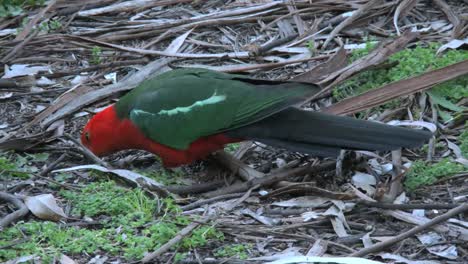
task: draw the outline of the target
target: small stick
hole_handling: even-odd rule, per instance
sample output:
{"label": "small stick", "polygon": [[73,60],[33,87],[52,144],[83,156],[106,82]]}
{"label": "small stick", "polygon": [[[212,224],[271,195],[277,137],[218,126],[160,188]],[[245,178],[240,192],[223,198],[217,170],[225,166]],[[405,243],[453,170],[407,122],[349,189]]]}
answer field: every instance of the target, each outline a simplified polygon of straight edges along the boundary
{"label": "small stick", "polygon": [[223,150],[216,152],[213,156],[216,160],[218,162],[224,165],[225,166],[234,173],[237,173],[243,180],[247,181],[252,180],[256,178],[260,178],[264,176],[264,174],[250,167],[243,163],[242,162]]}
{"label": "small stick", "polygon": [[[201,224],[205,224],[219,216],[217,212],[207,215],[199,221],[193,222],[178,232],[178,234],[166,243],[152,253],[146,255],[141,261],[143,263],[147,263],[160,256],[167,251],[176,244],[181,241],[185,237],[192,233],[191,232]],[[249,197],[253,189],[260,187],[257,185],[247,191],[243,196],[235,201],[231,204],[226,207],[226,212],[231,210],[244,201]]]}
{"label": "small stick", "polygon": [[262,178],[258,178],[237,184],[233,184],[225,188],[223,188],[204,194],[204,196],[210,198],[224,194],[242,192],[247,190],[253,186],[258,185],[262,187],[271,185],[275,183],[301,174],[314,173],[324,171],[335,168],[335,162],[331,161],[315,166],[311,166],[309,165],[297,168],[291,169],[286,171],[274,172]]}
{"label": "small stick", "polygon": [[64,136],[68,139],[72,141],[81,151],[86,157],[92,160],[98,164],[106,168],[112,168],[108,163],[102,160],[89,150],[79,141],[69,134],[68,133],[64,133]]}
{"label": "small stick", "polygon": [[362,199],[360,199],[355,202],[359,205],[363,205],[371,207],[379,208],[384,209],[403,210],[422,209],[430,210],[433,209],[451,209],[455,208],[461,204],[400,204],[386,203],[374,202]]}
{"label": "small stick", "polygon": [[51,171],[60,163],[64,160],[63,159],[68,155],[65,153],[58,158],[46,167],[39,175],[41,176],[45,176]]}
{"label": "small stick", "polygon": [[216,189],[217,189],[225,185],[226,182],[223,180],[217,180],[219,181],[215,181],[204,183],[189,185],[172,185],[166,186],[166,188],[169,192],[180,195],[197,194],[202,193]]}
{"label": "small stick", "polygon": [[468,202],[450,210],[444,214],[436,217],[430,221],[422,225],[414,227],[408,231],[394,237],[390,239],[376,244],[370,247],[361,250],[357,252],[350,255],[350,257],[362,257],[368,254],[380,251],[401,241],[407,238],[423,231],[433,226],[443,222],[454,216],[464,212],[468,210]]}
{"label": "small stick", "polygon": [[187,211],[193,209],[194,209],[203,205],[208,204],[222,200],[226,199],[230,199],[239,197],[243,195],[245,193],[235,193],[231,194],[228,194],[215,197],[207,199],[201,200],[188,204],[184,206],[181,206],[182,211]]}
{"label": "small stick", "polygon": [[13,222],[25,216],[29,211],[29,210],[26,206],[20,199],[15,196],[5,192],[0,192],[0,200],[6,201],[11,203],[18,207],[19,209],[12,213],[7,215],[1,219],[0,220],[0,230],[7,226]]}
{"label": "small stick", "polygon": [[142,259],[142,263],[147,263],[158,257],[180,241],[185,237],[189,235],[196,228],[200,225],[202,224],[206,224],[206,223],[214,218],[215,214],[206,217],[201,220],[202,221],[197,222],[193,222],[184,228],[180,231],[170,240],[165,244],[153,252],[147,255]]}

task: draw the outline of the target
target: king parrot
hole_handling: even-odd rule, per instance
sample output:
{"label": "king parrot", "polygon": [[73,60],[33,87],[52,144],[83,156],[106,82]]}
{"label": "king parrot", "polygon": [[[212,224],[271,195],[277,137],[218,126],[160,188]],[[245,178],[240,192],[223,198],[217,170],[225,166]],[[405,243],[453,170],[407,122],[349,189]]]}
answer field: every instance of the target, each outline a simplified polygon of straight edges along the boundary
{"label": "king parrot", "polygon": [[193,68],[183,68],[169,71],[143,82],[117,102],[98,113],[84,127],[81,137],[82,143],[95,154],[101,156],[127,149],[140,149],[154,153],[161,158],[165,167],[175,167],[201,159],[213,152],[223,148],[225,144],[249,140],[253,140],[269,145],[307,154],[324,157],[336,157],[341,149],[378,151],[393,150],[402,147],[418,147],[433,135],[426,131],[392,126],[375,122],[317,112],[302,110],[296,106],[319,91],[319,87],[313,84],[284,81],[257,80],[241,75],[223,73],[205,69]]}

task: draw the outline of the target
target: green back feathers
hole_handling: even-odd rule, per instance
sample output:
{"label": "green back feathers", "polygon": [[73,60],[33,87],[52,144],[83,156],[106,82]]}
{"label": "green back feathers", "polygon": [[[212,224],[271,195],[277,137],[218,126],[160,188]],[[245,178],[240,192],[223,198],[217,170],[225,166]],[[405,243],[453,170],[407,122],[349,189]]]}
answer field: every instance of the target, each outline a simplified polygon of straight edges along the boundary
{"label": "green back feathers", "polygon": [[178,149],[185,149],[196,139],[247,125],[269,116],[303,100],[319,90],[317,86],[309,84],[255,80],[239,75],[222,73],[209,70],[188,68],[170,71],[142,83],[136,88],[119,100],[116,104],[117,115],[121,118],[128,118],[149,138],[159,143]]}

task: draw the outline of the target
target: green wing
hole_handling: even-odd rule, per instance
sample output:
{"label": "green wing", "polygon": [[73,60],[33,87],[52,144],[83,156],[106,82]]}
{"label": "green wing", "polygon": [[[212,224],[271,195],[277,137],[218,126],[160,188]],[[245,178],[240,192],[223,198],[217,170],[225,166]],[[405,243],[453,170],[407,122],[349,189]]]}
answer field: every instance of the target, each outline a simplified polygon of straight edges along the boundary
{"label": "green wing", "polygon": [[317,86],[309,84],[255,80],[239,75],[221,73],[203,69],[189,69],[172,70],[144,82],[116,103],[117,112],[120,118],[129,118],[146,136],[159,143],[178,149],[185,149],[194,141],[201,137],[218,133],[253,123],[303,100],[307,96],[314,94],[319,90]]}

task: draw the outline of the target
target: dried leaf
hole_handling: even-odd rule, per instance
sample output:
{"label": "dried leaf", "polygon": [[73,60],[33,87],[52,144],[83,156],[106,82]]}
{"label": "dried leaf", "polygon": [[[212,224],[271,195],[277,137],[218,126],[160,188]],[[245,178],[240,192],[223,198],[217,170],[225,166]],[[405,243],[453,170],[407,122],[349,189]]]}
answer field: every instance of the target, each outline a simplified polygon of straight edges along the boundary
{"label": "dried leaf", "polygon": [[384,259],[388,259],[396,261],[397,263],[416,264],[440,264],[440,262],[431,260],[418,260],[416,261],[410,260],[399,255],[388,253],[383,253],[378,255]]}
{"label": "dried leaf", "polygon": [[293,257],[286,257],[276,261],[270,262],[265,263],[268,264],[277,264],[300,263],[328,263],[349,264],[384,264],[384,263],[376,261],[366,259],[362,258],[348,257],[323,257],[303,256],[297,256]]}
{"label": "dried leaf", "polygon": [[375,192],[375,186],[377,182],[376,181],[375,177],[372,175],[360,172],[356,172],[352,177],[352,181],[353,185],[366,191],[367,195],[372,196]]}
{"label": "dried leaf", "polygon": [[333,217],[329,219],[331,220],[332,226],[334,230],[338,237],[347,237],[348,235],[348,234],[344,226],[344,224],[341,220],[341,219],[337,217]]}
{"label": "dried leaf", "polygon": [[361,239],[363,243],[365,249],[366,248],[373,246],[373,243],[371,238],[370,237],[371,232],[369,232],[365,234]]}
{"label": "dried leaf", "polygon": [[302,196],[304,197],[299,197],[295,198],[285,201],[275,202],[271,204],[274,205],[282,207],[307,207],[314,208],[323,206],[331,201],[330,199],[322,198],[323,197],[307,196]]}
{"label": "dried leaf", "polygon": [[321,256],[325,254],[327,250],[328,246],[328,242],[324,240],[320,239],[317,239],[314,243],[313,245],[307,253],[306,256]]}
{"label": "dried leaf", "polygon": [[313,212],[315,211],[308,211],[310,212],[305,212],[301,214],[302,219],[303,217],[304,222],[310,221],[312,219],[316,219],[323,215],[323,213]]}
{"label": "dried leaf", "polygon": [[76,262],[74,260],[67,256],[63,254],[62,254],[59,261],[60,264],[76,264]]}
{"label": "dried leaf", "polygon": [[406,17],[407,14],[414,8],[418,1],[419,0],[404,0],[400,2],[395,11],[395,14],[393,20],[394,25],[397,32],[397,35],[400,35],[400,31],[398,25],[398,21],[402,18]]}
{"label": "dried leaf", "polygon": [[66,218],[67,217],[62,208],[57,205],[55,197],[51,194],[42,194],[35,196],[29,197],[29,196],[25,198],[25,204],[32,213],[37,217],[41,219],[47,220],[58,221],[62,218]]}
{"label": "dried leaf", "polygon": [[12,97],[13,95],[13,93],[11,92],[7,92],[5,93],[0,93],[0,100],[2,99],[6,99]]}
{"label": "dried leaf", "polygon": [[462,152],[459,146],[452,142],[447,139],[446,138],[448,148],[451,149],[457,158],[463,158]]}
{"label": "dried leaf", "polygon": [[35,255],[28,255],[26,256],[22,256],[5,262],[2,264],[12,264],[27,263],[31,263],[32,260],[35,264],[39,257]]}
{"label": "dried leaf", "polygon": [[422,121],[418,121],[400,120],[392,120],[386,123],[389,125],[398,126],[420,126],[426,128],[432,132],[433,133],[435,133],[437,129],[437,127],[435,124],[428,122]]}
{"label": "dried leaf", "polygon": [[240,211],[242,214],[250,216],[261,223],[265,225],[272,226],[276,225],[281,224],[281,221],[278,219],[276,219],[268,217],[263,216],[254,212],[248,208],[245,208]]}
{"label": "dried leaf", "polygon": [[164,187],[164,185],[152,179],[138,173],[129,170],[121,169],[108,169],[102,166],[96,165],[79,165],[81,166],[76,166],[68,168],[51,171],[54,173],[57,172],[65,172],[77,170],[88,169],[98,170],[104,172],[112,173],[117,175],[124,179],[125,179],[137,185],[139,184],[138,180],[142,179],[149,185],[156,186],[162,188]]}
{"label": "dried leaf", "polygon": [[301,249],[302,251],[302,248],[296,247],[288,247],[280,253],[268,256],[264,256],[252,258],[250,258],[247,260],[254,261],[252,260],[263,261],[269,261],[278,260],[291,257],[303,256],[300,252]]}
{"label": "dried leaf", "polygon": [[348,236],[345,226],[349,229],[349,227],[344,216],[343,212],[344,206],[341,208],[338,206],[334,205],[327,209],[327,211],[322,215],[332,216],[330,219],[331,222],[334,230],[336,234],[340,237],[344,237]]}
{"label": "dried leaf", "polygon": [[435,245],[433,245],[438,243],[443,242],[443,237],[438,234],[434,232],[430,232],[426,233],[417,235],[418,240],[425,245],[427,250],[432,254],[449,259],[454,260],[458,258],[457,248],[453,245],[449,244]]}
{"label": "dried leaf", "polygon": [[186,39],[190,34],[193,30],[193,28],[191,29],[185,33],[173,40],[169,46],[164,50],[164,52],[171,53],[175,53],[179,52],[180,49],[184,43]]}
{"label": "dried leaf", "polygon": [[14,64],[9,67],[5,64],[5,72],[2,78],[12,78],[20,76],[34,75],[40,72],[48,71],[50,70],[50,66],[32,66],[25,64]]}
{"label": "dried leaf", "polygon": [[440,54],[441,53],[447,49],[457,49],[465,45],[468,45],[468,38],[463,39],[465,40],[454,39],[447,43],[443,45],[437,50],[436,54]]}

